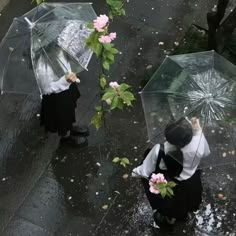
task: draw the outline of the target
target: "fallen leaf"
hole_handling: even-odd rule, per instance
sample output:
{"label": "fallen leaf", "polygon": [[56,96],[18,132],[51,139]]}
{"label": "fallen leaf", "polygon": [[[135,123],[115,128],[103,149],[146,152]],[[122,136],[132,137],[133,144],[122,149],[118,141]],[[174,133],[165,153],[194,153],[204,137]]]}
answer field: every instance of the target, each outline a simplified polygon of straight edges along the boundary
{"label": "fallen leaf", "polygon": [[104,205],[103,204],[102,209],[107,210],[108,209],[108,205]]}
{"label": "fallen leaf", "polygon": [[128,174],[124,174],[122,177],[124,179],[126,179],[130,176]]}

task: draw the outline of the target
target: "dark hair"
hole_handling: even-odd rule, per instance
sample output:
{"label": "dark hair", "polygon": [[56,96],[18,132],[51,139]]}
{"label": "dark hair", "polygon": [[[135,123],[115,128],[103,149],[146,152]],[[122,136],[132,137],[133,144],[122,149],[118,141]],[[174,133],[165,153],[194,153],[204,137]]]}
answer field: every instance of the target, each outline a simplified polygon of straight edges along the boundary
{"label": "dark hair", "polygon": [[181,148],[185,146],[191,142],[193,134],[192,128],[190,124],[186,122],[179,122],[172,123],[166,126],[164,133],[167,141],[171,144],[176,146],[179,148]]}
{"label": "dark hair", "polygon": [[181,150],[180,149],[176,149],[178,150],[167,153],[163,159],[164,162],[167,168],[167,172],[169,177],[171,178],[178,177],[182,171],[183,169],[183,154]]}

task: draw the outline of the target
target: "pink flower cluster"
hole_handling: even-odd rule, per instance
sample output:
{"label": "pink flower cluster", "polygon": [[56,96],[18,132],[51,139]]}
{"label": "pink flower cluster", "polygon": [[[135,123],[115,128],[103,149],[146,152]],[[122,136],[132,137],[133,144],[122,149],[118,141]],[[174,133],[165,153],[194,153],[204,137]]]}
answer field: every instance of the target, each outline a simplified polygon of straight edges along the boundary
{"label": "pink flower cluster", "polygon": [[115,89],[119,88],[120,85],[116,82],[110,82],[109,85],[110,87]]}
{"label": "pink flower cluster", "polygon": [[98,18],[93,21],[94,28],[99,32],[104,32],[105,28],[107,25],[109,21],[109,20],[108,16],[104,15],[100,15]]}
{"label": "pink flower cluster", "polygon": [[164,183],[166,184],[167,182],[163,174],[157,173],[159,174],[153,174],[152,173],[151,178],[149,182],[149,187],[150,185],[149,191],[155,194],[159,194],[160,192],[160,190],[158,188],[158,183]]}
{"label": "pink flower cluster", "polygon": [[98,40],[99,40],[100,43],[109,43],[115,39],[116,37],[116,33],[111,33],[108,35],[104,35],[100,36]]}

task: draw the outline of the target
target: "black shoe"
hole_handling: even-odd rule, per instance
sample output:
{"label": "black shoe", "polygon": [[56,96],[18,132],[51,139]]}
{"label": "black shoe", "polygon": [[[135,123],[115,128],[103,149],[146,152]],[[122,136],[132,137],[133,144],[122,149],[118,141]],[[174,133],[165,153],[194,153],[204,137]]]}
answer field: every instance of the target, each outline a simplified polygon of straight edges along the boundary
{"label": "black shoe", "polygon": [[88,145],[88,141],[86,137],[68,136],[70,137],[62,137],[60,141],[61,144],[69,145],[71,146],[78,147],[83,148],[81,147],[86,147]]}
{"label": "black shoe", "polygon": [[71,131],[71,135],[75,136],[79,136],[84,137],[89,136],[89,129],[85,126],[73,126]]}
{"label": "black shoe", "polygon": [[153,218],[154,222],[152,226],[155,228],[160,229],[160,228],[163,223],[164,218],[160,213],[156,211],[153,215]]}

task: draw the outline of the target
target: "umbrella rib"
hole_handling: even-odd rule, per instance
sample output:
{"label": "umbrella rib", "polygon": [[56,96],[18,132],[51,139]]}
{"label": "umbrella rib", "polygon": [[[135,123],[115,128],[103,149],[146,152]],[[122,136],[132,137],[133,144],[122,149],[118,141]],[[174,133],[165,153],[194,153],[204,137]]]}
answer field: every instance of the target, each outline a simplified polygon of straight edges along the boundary
{"label": "umbrella rib", "polygon": [[182,97],[184,98],[189,97],[181,93],[168,91],[162,90],[159,91],[151,92],[145,92],[141,94],[145,94],[149,95],[154,94],[159,94],[172,95]]}

